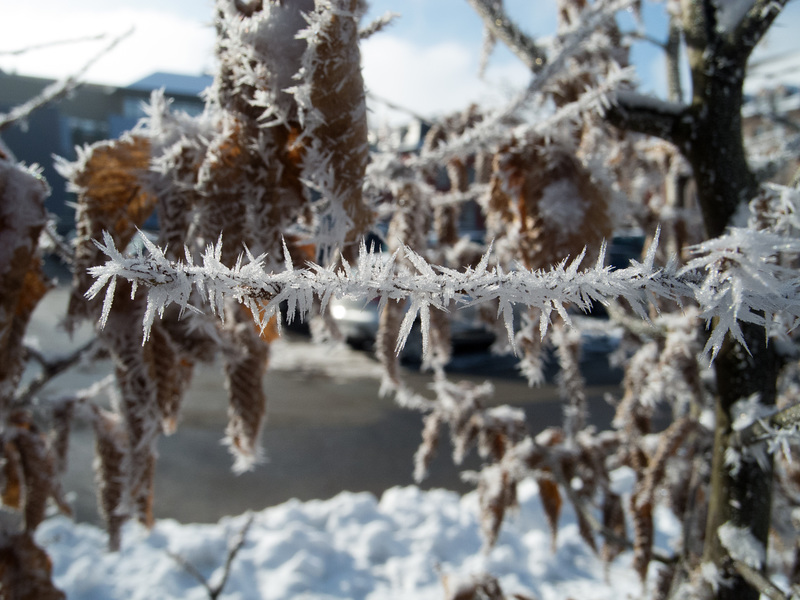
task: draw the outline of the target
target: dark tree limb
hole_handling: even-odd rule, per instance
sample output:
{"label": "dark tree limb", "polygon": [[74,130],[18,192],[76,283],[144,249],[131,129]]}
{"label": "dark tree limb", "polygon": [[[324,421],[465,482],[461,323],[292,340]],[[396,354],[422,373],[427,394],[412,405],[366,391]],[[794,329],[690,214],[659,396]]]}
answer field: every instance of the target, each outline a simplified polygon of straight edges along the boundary
{"label": "dark tree limb", "polygon": [[735,30],[730,41],[731,51],[738,49],[745,54],[745,61],[754,48],[766,33],[789,0],[756,0]]}
{"label": "dark tree limb", "polygon": [[678,146],[682,146],[689,135],[694,122],[694,117],[687,107],[677,103],[663,101],[637,92],[623,90],[616,93],[615,101],[605,114],[606,121],[622,130],[654,136],[673,143]]}

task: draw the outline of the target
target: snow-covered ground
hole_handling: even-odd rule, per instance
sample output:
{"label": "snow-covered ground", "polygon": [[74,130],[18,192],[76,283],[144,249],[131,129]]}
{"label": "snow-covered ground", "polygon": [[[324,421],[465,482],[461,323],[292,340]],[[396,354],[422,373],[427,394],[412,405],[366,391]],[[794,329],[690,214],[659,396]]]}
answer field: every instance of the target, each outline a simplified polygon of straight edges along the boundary
{"label": "snow-covered ground", "polygon": [[[328,500],[292,501],[255,513],[220,598],[231,600],[306,599],[443,599],[445,586],[487,571],[498,578],[508,598],[515,594],[541,599],[621,600],[641,597],[644,589],[631,568],[631,553],[625,553],[605,566],[580,539],[572,511],[564,509],[556,550],[552,551],[550,538],[535,482],[525,482],[519,489],[520,509],[508,519],[495,548],[483,554],[476,497],[441,490],[421,491],[415,487],[391,488],[379,499],[368,493],[342,493]],[[133,523],[125,528],[121,551],[108,554],[103,530],[58,516],[47,521],[38,529],[37,538],[53,558],[55,583],[73,600],[200,600],[209,597],[204,587],[175,557],[195,568],[212,586],[221,578],[228,550],[245,527],[249,514],[222,519],[218,524],[181,524],[172,520],[159,520],[151,532]],[[663,548],[678,534],[678,525],[666,513],[656,512],[657,545]],[[625,469],[615,472],[617,489],[630,488],[632,473]]]}

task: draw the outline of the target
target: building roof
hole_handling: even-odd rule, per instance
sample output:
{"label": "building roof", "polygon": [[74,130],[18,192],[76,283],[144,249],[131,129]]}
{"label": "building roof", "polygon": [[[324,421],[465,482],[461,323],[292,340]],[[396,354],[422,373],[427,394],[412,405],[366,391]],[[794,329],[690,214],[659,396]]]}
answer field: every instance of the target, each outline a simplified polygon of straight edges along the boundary
{"label": "building roof", "polygon": [[213,75],[202,75],[196,76],[162,72],[156,72],[128,86],[124,89],[135,91],[150,91],[163,88],[168,95],[173,95],[196,96],[212,84],[213,80]]}

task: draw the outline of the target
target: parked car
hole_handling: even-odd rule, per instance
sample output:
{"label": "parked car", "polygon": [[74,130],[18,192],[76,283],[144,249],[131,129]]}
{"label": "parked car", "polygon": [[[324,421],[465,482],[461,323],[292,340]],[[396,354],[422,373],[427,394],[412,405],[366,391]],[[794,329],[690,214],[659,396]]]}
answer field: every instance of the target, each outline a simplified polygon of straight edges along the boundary
{"label": "parked car", "polygon": [[[370,301],[343,299],[331,299],[328,310],[348,343],[354,347],[362,349],[372,349],[377,335],[379,323],[379,302],[376,298]],[[467,307],[454,310],[451,317],[451,340],[454,352],[461,352],[488,349],[495,340],[494,334],[485,323],[479,321],[476,307]],[[401,359],[410,362],[419,362],[422,358],[422,337],[418,318],[401,353]]]}
{"label": "parked car", "polygon": [[[328,310],[348,343],[354,347],[361,349],[371,349],[374,345],[379,325],[378,298],[369,301],[344,299],[331,299]],[[487,350],[495,341],[495,334],[488,325],[478,318],[478,309],[474,307],[454,309],[451,320],[451,339],[454,352],[481,351]],[[644,241],[644,237],[634,234],[615,237],[609,245],[608,254],[609,263],[616,268],[624,268],[628,266],[629,260],[640,256]],[[590,353],[608,353],[616,349],[619,339],[607,339],[602,335],[593,332],[583,335],[584,350]],[[418,319],[400,356],[408,362],[419,362],[422,356],[422,342]],[[608,318],[604,308],[598,304],[588,316],[600,318]],[[380,241],[377,237],[368,241],[372,247],[380,247]]]}

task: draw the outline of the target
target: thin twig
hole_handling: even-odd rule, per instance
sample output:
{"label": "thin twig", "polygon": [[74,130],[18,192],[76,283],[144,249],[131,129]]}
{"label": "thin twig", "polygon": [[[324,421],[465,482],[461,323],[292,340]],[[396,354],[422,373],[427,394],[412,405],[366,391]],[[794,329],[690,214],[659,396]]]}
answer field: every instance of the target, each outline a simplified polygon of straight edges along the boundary
{"label": "thin twig", "polygon": [[790,600],[786,594],[759,571],[743,562],[736,560],[732,560],[733,567],[739,574],[744,579],[755,589],[772,600]]}
{"label": "thin twig", "polygon": [[62,80],[49,85],[37,96],[14,108],[8,113],[0,115],[0,132],[15,123],[26,119],[35,111],[53,102],[60,100],[69,94],[82,84],[81,79],[89,68],[98,60],[110,51],[133,32],[133,27],[126,32],[116,38],[93,57],[76,73]]}
{"label": "thin twig", "polygon": [[425,124],[433,125],[434,121],[426,117],[425,117],[411,109],[397,104],[391,101],[377,95],[371,92],[367,92],[367,97],[386,106],[391,109],[400,112],[402,112]]}
{"label": "thin twig", "polygon": [[495,38],[502,40],[508,47],[532,72],[536,73],[544,67],[547,59],[545,52],[539,46],[534,39],[522,31],[514,21],[507,16],[500,3],[490,0],[466,0],[481,18],[485,26]]}
{"label": "thin twig", "polygon": [[[551,472],[557,482],[564,490],[568,498],[576,510],[585,518],[587,522],[595,531],[603,536],[606,540],[618,545],[628,550],[633,550],[633,542],[626,537],[622,537],[601,523],[590,509],[586,502],[575,493],[575,491],[567,480],[559,464],[555,461],[551,461]],[[677,563],[678,557],[665,555],[654,548],[652,552],[653,559],[666,565],[671,565]]]}
{"label": "thin twig", "polygon": [[236,556],[243,546],[248,532],[254,520],[254,514],[250,513],[244,525],[238,534],[233,545],[229,547],[221,579],[217,584],[212,586],[208,580],[197,568],[184,558],[176,553],[167,551],[167,554],[174,560],[190,575],[194,578],[205,588],[210,600],[217,600],[227,583],[229,577],[232,564]]}
{"label": "thin twig", "polygon": [[50,246],[52,253],[56,255],[59,259],[67,265],[72,265],[74,261],[73,258],[73,250],[65,238],[58,233],[54,220],[49,220],[41,233],[47,238],[52,245]]}
{"label": "thin twig", "polygon": [[401,16],[400,14],[393,12],[386,12],[385,14],[369,23],[366,27],[360,29],[358,33],[359,39],[364,40],[381,31],[393,23],[395,19]]}
{"label": "thin twig", "polygon": [[29,52],[62,45],[66,45],[90,41],[98,41],[106,38],[109,34],[101,34],[93,36],[89,36],[59,40],[32,45],[14,50],[0,51],[0,56],[15,56],[25,54]]}
{"label": "thin twig", "polygon": [[54,378],[83,360],[88,356],[96,355],[98,348],[98,338],[94,338],[68,355],[53,360],[49,360],[37,350],[30,347],[25,348],[26,356],[40,365],[42,370],[39,374],[20,390],[14,401],[21,405],[27,405],[35,394],[50,382]]}

